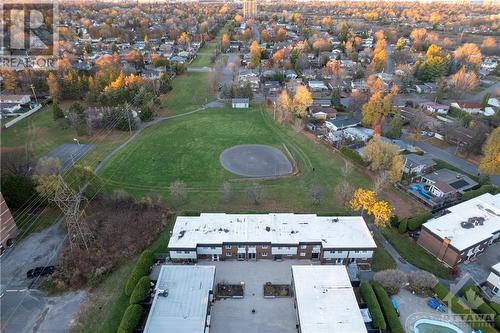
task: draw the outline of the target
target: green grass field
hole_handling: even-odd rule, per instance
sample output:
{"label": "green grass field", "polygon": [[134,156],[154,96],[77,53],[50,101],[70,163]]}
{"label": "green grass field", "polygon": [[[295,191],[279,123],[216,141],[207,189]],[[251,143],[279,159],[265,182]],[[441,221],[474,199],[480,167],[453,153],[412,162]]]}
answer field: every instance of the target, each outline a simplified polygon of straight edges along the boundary
{"label": "green grass field", "polygon": [[209,90],[208,83],[208,73],[187,73],[175,78],[173,82],[173,89],[162,102],[162,107],[167,111],[167,115],[177,115],[191,111],[211,101],[213,97]]}
{"label": "green grass field", "polygon": [[[103,167],[100,174],[107,184],[107,190],[123,189],[137,196],[141,196],[152,190],[159,192],[166,198],[169,206],[181,210],[189,209],[205,211],[308,211],[339,212],[344,210],[335,196],[334,188],[341,180],[340,171],[344,164],[344,159],[321,144],[316,144],[302,134],[275,123],[262,108],[258,106],[249,110],[237,111],[229,108],[211,109],[175,119],[167,120],[146,130],[141,136],[127,146]],[[295,158],[300,171],[298,175],[279,179],[258,181],[265,190],[265,199],[262,205],[254,206],[244,193],[249,181],[231,173],[222,168],[219,161],[219,154],[225,149],[237,144],[268,144],[285,151],[284,144]],[[188,198],[185,202],[175,205],[169,194],[169,185],[178,179],[185,182],[189,190]],[[231,181],[235,198],[229,203],[223,203],[220,199],[220,190],[224,181]],[[322,202],[317,206],[313,206],[308,190],[313,185],[320,185],[324,190]],[[352,183],[355,187],[367,187],[371,185],[370,177],[353,170]]]}

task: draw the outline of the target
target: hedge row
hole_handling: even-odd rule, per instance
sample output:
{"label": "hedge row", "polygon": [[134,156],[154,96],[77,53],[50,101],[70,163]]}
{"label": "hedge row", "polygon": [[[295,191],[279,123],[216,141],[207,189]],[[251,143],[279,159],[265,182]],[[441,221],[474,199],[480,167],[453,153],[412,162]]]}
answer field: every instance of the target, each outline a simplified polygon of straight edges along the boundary
{"label": "hedge row", "polygon": [[[460,292],[461,297],[466,297],[466,293],[472,293],[473,298],[482,300],[482,302],[477,308],[477,309],[473,311],[479,314],[489,315],[493,315],[496,317],[498,313],[497,313],[495,309],[488,304],[486,300],[484,300],[478,288],[474,286],[470,286],[463,288]],[[500,325],[496,325],[496,318],[495,321],[495,327],[500,330]],[[490,304],[498,304],[493,302]]]}
{"label": "hedge row", "polygon": [[477,189],[465,192],[462,197],[462,201],[470,200],[471,199],[486,193],[494,193],[495,189],[496,188],[492,185],[482,185]]}
{"label": "hedge row", "polygon": [[398,228],[398,232],[402,234],[406,233],[408,226],[408,220],[406,217],[399,222]]}
{"label": "hedge row", "polygon": [[137,304],[133,304],[128,306],[123,316],[118,329],[116,333],[133,333],[138,324],[143,314],[143,308]]}
{"label": "hedge row", "polygon": [[146,299],[149,294],[150,290],[151,284],[150,280],[148,276],[143,276],[138,282],[135,287],[131,295],[129,300],[129,304],[135,304],[139,303],[145,299]]}
{"label": "hedge row", "polygon": [[422,224],[423,224],[432,218],[432,213],[428,212],[426,213],[420,214],[415,216],[408,219],[408,225],[407,223],[408,228],[410,231],[414,231],[420,228]]}
{"label": "hedge row", "polygon": [[146,249],[140,256],[133,269],[129,277],[125,286],[124,293],[130,297],[133,292],[135,287],[140,279],[144,276],[149,274],[150,268],[154,261],[154,253]]}
{"label": "hedge row", "polygon": [[[465,319],[474,317],[473,320],[468,322],[471,327],[476,330],[480,329],[484,333],[493,333],[497,332],[496,330],[478,316],[470,315],[474,314],[471,309],[461,304],[455,296],[451,295],[450,294],[450,298],[451,304],[448,304],[449,309],[454,313],[459,315]],[[442,285],[439,283],[432,289],[442,301],[448,296],[449,292],[447,288]]]}
{"label": "hedge row", "polygon": [[391,333],[405,333],[405,332],[401,324],[396,311],[395,310],[388,295],[382,286],[378,283],[374,282],[373,285],[373,289],[376,295],[383,312]]}
{"label": "hedge row", "polygon": [[340,150],[340,152],[354,162],[361,165],[366,166],[367,164],[363,159],[356,151],[351,149],[347,147],[342,147]]}
{"label": "hedge row", "polygon": [[387,326],[379,303],[374,292],[372,287],[370,283],[365,282],[360,285],[359,291],[363,299],[367,305],[373,321],[372,324],[374,328],[378,328],[384,330],[385,330]]}

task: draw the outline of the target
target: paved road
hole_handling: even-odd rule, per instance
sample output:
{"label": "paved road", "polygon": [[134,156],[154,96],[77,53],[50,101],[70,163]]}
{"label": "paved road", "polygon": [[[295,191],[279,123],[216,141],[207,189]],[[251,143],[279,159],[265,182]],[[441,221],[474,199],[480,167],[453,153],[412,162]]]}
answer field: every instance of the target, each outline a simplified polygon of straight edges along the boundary
{"label": "paved road", "polygon": [[390,44],[391,43],[387,43],[386,48],[386,67],[384,72],[390,74],[394,73],[393,72],[393,64],[391,54],[392,56],[392,48]]}
{"label": "paved road", "polygon": [[[406,142],[413,145],[418,147],[435,158],[440,159],[471,175],[476,176],[480,174],[477,167],[473,164],[465,160],[454,155],[445,149],[441,149],[430,144],[424,141],[417,141],[413,142],[408,140],[403,140]],[[497,186],[500,186],[500,176],[491,176],[491,183]]]}
{"label": "paved road", "polygon": [[74,315],[78,312],[86,294],[85,292],[72,292],[56,297],[48,297],[45,293],[31,288],[36,287],[37,279],[26,279],[26,270],[39,266],[54,265],[66,237],[59,229],[58,223],[40,232],[32,234],[14,247],[7,250],[0,260],[1,273],[0,322],[0,331],[4,333],[54,333],[65,332],[69,326]]}

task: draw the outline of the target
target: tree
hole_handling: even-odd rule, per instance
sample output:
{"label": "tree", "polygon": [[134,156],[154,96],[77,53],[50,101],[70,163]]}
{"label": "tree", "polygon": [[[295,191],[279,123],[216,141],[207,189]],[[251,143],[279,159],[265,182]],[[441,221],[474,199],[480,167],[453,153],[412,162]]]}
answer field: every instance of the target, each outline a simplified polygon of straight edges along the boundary
{"label": "tree", "polygon": [[10,209],[16,209],[25,206],[29,201],[33,202],[38,201],[39,198],[36,189],[36,184],[30,177],[17,175],[8,174],[6,175],[2,175],[1,180],[1,184],[2,194],[7,204]]}
{"label": "tree", "polygon": [[432,12],[429,17],[429,23],[435,27],[436,27],[436,25],[442,21],[442,17],[440,13],[438,12]]}
{"label": "tree", "polygon": [[246,188],[246,192],[249,198],[253,201],[254,205],[259,205],[261,202],[264,196],[264,192],[262,187],[257,183],[252,183]]}
{"label": "tree", "polygon": [[480,83],[475,72],[471,71],[466,71],[464,66],[454,74],[450,76],[449,82],[452,89],[451,90],[455,95],[459,96],[465,94],[463,93],[468,93],[474,90]]}
{"label": "tree", "polygon": [[484,173],[491,175],[500,175],[500,127],[496,127],[493,131],[489,136],[486,142],[483,147],[483,157],[481,161],[479,166],[479,170]]}
{"label": "tree", "polygon": [[405,273],[394,269],[391,269],[378,272],[374,275],[373,280],[381,284],[384,289],[386,290],[388,294],[393,295],[398,293],[402,285],[408,281],[407,277]]}
{"label": "tree", "polygon": [[348,207],[350,200],[353,196],[355,191],[354,187],[347,181],[345,180],[339,183],[335,188],[335,192],[336,196],[340,201],[343,207]]}
{"label": "tree", "polygon": [[398,40],[396,45],[397,49],[401,51],[406,45],[406,42],[404,38],[402,37],[401,36]]}
{"label": "tree", "polygon": [[250,63],[253,68],[255,68],[259,67],[261,58],[261,50],[257,42],[257,41],[254,40],[251,45],[250,48],[251,57],[250,59]]}
{"label": "tree", "polygon": [[374,130],[376,134],[381,134],[381,125],[384,118],[390,114],[396,112],[396,109],[392,105],[392,94],[388,94],[383,96],[381,92],[375,92],[370,98],[368,102],[363,105],[362,110],[363,118],[362,116],[362,121],[365,126],[371,126]]}
{"label": "tree", "polygon": [[401,116],[399,115],[395,115],[389,124],[389,130],[385,133],[385,137],[386,136],[393,139],[398,139],[400,138],[402,133],[403,121]]}
{"label": "tree", "polygon": [[277,110],[279,113],[279,122],[283,123],[284,122],[288,120],[290,112],[292,111],[292,101],[289,96],[286,90],[283,90],[278,97],[276,101],[276,106]]}
{"label": "tree", "polygon": [[170,192],[172,198],[178,202],[181,202],[186,199],[187,195],[187,189],[186,185],[183,181],[177,180],[172,183],[169,188]]}
{"label": "tree", "polygon": [[85,115],[85,111],[81,104],[77,102],[75,102],[70,106],[69,111],[70,116],[74,118],[73,122],[73,126],[74,126],[78,136],[85,135],[87,132],[87,123]]}
{"label": "tree", "polygon": [[323,189],[322,187],[318,185],[313,185],[309,190],[310,195],[313,203],[315,205],[319,205],[321,201],[321,198],[323,193]]}
{"label": "tree", "polygon": [[311,105],[313,100],[311,94],[308,89],[304,86],[301,85],[296,88],[295,94],[293,98],[293,111],[296,117],[300,119],[304,119],[307,114],[307,108]]}
{"label": "tree", "polygon": [[435,56],[441,56],[441,48],[435,44],[431,44],[427,50],[426,55],[426,59],[427,59],[431,58]]}
{"label": "tree", "polygon": [[477,45],[473,43],[465,43],[454,51],[454,57],[457,62],[465,66],[469,69],[477,70],[482,62],[482,57],[481,52]]}
{"label": "tree", "polygon": [[224,33],[221,39],[221,45],[222,51],[226,52],[229,48],[230,44],[230,38],[228,34],[226,33]]}
{"label": "tree", "polygon": [[186,32],[182,32],[177,41],[180,44],[184,46],[186,46],[189,42],[190,41],[189,36]]}
{"label": "tree", "polygon": [[49,89],[49,93],[51,97],[53,102],[56,102],[59,96],[59,85],[56,77],[52,72],[48,74],[47,79],[47,84]]}
{"label": "tree", "polygon": [[0,157],[1,165],[0,163],[1,171],[1,175],[6,176],[8,175],[25,177],[30,175],[35,162],[35,158],[33,154],[30,150],[23,148],[14,148],[10,149],[2,149]]}
{"label": "tree", "polygon": [[276,40],[279,41],[283,41],[285,40],[287,36],[287,32],[284,28],[280,27],[276,33]]}
{"label": "tree", "polygon": [[393,157],[390,168],[388,171],[389,172],[388,176],[390,182],[395,183],[401,180],[402,175],[403,171],[404,162],[402,156],[398,154]]}
{"label": "tree", "polygon": [[59,106],[55,100],[54,100],[52,105],[52,109],[53,119],[56,120],[61,119],[59,118],[64,118],[64,112]]}
{"label": "tree", "polygon": [[361,214],[366,213],[373,216],[375,225],[379,227],[383,227],[387,226],[393,213],[392,208],[388,202],[384,201],[379,201],[375,192],[370,190],[366,190],[361,188],[355,191],[353,196],[349,203],[350,207],[353,211],[361,211]]}
{"label": "tree", "polygon": [[4,89],[10,91],[15,91],[17,87],[16,79],[12,72],[12,71],[9,70],[5,68],[0,68],[0,77],[2,77],[2,79],[0,89],[2,85]]}
{"label": "tree", "polygon": [[364,160],[370,163],[369,168],[374,171],[385,170],[389,170],[392,164],[394,156],[398,155],[398,147],[388,142],[381,140],[379,136],[375,136],[365,147],[363,154]]}
{"label": "tree", "polygon": [[439,281],[433,274],[422,270],[413,271],[408,274],[408,278],[409,288],[411,291],[421,295],[427,294]]}
{"label": "tree", "polygon": [[222,189],[222,198],[223,202],[228,203],[230,200],[232,196],[232,184],[227,181],[226,180],[223,184]]}

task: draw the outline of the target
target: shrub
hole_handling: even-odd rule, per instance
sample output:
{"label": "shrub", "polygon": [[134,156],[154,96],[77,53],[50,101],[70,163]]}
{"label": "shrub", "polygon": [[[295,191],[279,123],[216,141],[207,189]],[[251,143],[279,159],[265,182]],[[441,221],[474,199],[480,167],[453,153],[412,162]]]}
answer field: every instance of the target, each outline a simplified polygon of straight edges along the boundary
{"label": "shrub", "polygon": [[496,330],[500,330],[500,315],[497,315],[495,318],[495,327],[498,329]]}
{"label": "shrub", "polygon": [[413,217],[408,219],[408,221],[407,226],[410,231],[414,231],[420,228],[423,223],[427,222],[431,217],[432,219],[432,213],[428,212]]}
{"label": "shrub", "polygon": [[392,217],[391,215],[390,222],[389,220],[391,226],[395,228],[398,227],[398,226],[400,222],[398,216],[394,215]]}
{"label": "shrub", "polygon": [[381,284],[375,283],[373,285],[373,289],[376,295],[383,312],[388,325],[390,329],[391,333],[403,333],[405,332],[400,322],[397,314],[392,304],[388,295]]}
{"label": "shrub", "polygon": [[426,271],[414,271],[408,274],[408,278],[409,286],[410,290],[418,294],[424,294],[432,289],[438,282],[438,280],[433,274]]}
{"label": "shrub", "polygon": [[465,192],[462,197],[462,201],[470,200],[471,199],[486,193],[492,193],[495,191],[495,187],[492,185],[483,185],[477,189]]}
{"label": "shrub", "polygon": [[387,292],[392,295],[398,293],[402,285],[407,282],[406,274],[400,271],[392,269],[381,271],[375,274],[373,280],[377,282],[382,285]]}
{"label": "shrub", "polygon": [[366,303],[370,312],[373,321],[372,323],[374,328],[378,328],[384,330],[386,329],[386,323],[381,309],[375,294],[372,287],[370,283],[362,283],[359,289],[359,291],[363,299]]}
{"label": "shrub", "polygon": [[340,150],[340,152],[354,162],[360,165],[366,166],[367,164],[359,154],[355,151],[347,147],[342,147]]}
{"label": "shrub", "polygon": [[128,306],[123,316],[118,329],[116,333],[132,333],[135,329],[137,325],[138,325],[143,313],[143,310],[141,306],[137,304],[133,304]]}
{"label": "shrub", "polygon": [[[495,314],[496,316],[496,312],[481,296],[481,294],[478,288],[474,286],[467,286],[469,287],[462,288],[460,292],[460,296],[461,296],[465,299],[468,304],[469,302],[469,300],[477,300],[482,303],[476,307],[478,308],[476,309],[472,308],[475,313],[488,315]],[[474,304],[469,304],[470,305],[472,306]]]}
{"label": "shrub", "polygon": [[135,287],[131,295],[129,300],[129,304],[135,304],[139,303],[145,299],[146,299],[149,294],[150,290],[151,284],[150,280],[148,276],[143,276],[138,282]]}
{"label": "shrub", "polygon": [[131,296],[139,280],[144,276],[149,274],[149,270],[154,260],[154,255],[150,250],[145,250],[140,256],[135,265],[126,283],[124,292],[127,296]]}
{"label": "shrub", "polygon": [[408,219],[405,218],[401,220],[399,224],[398,229],[399,233],[403,234],[406,233],[407,229],[407,227]]}
{"label": "shrub", "polygon": [[493,310],[499,315],[500,315],[500,304],[493,301],[492,301],[488,302],[488,303]]}
{"label": "shrub", "polygon": [[480,329],[484,333],[493,333],[497,331],[478,316],[470,315],[473,314],[471,309],[463,305],[457,298],[452,295],[447,300],[446,298],[449,293],[448,289],[441,284],[439,282],[433,289],[433,290],[441,300],[446,300],[450,304],[447,304],[448,308],[454,313],[460,315],[463,319],[467,320],[469,325],[474,329]]}

